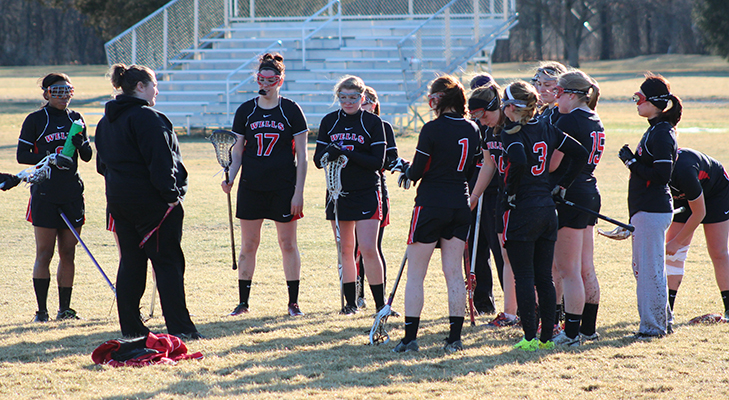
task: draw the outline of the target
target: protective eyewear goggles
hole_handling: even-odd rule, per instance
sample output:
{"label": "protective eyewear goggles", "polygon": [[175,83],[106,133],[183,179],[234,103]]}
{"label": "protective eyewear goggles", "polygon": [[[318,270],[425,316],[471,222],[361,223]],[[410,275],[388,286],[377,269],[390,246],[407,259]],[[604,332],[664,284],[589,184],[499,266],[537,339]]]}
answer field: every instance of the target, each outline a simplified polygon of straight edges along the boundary
{"label": "protective eyewear goggles", "polygon": [[549,67],[545,67],[547,68],[538,68],[536,74],[534,78],[539,79],[540,75],[543,76],[542,80],[556,80],[559,74],[557,70],[556,69]]}
{"label": "protective eyewear goggles", "polygon": [[656,96],[646,97],[642,92],[637,92],[632,96],[632,100],[638,105],[641,105],[646,102],[651,101],[655,101],[659,100],[664,102],[670,99],[671,94],[663,94]]}
{"label": "protective eyewear goggles", "polygon": [[346,93],[342,93],[338,94],[338,99],[341,103],[354,104],[361,100],[363,96],[359,93],[348,94]]}
{"label": "protective eyewear goggles", "polygon": [[273,86],[277,84],[278,84],[281,79],[280,75],[269,76],[265,76],[258,72],[257,77],[257,83],[264,86]]}
{"label": "protective eyewear goggles", "polygon": [[48,91],[50,98],[69,98],[73,97],[74,93],[74,87],[70,85],[52,85],[49,87],[44,89]]}
{"label": "protective eyewear goggles", "polygon": [[587,95],[587,91],[575,89],[569,89],[558,86],[553,90],[554,95],[558,98],[562,96],[563,94],[567,93],[574,94]]}
{"label": "protective eyewear goggles", "polygon": [[364,106],[371,105],[375,104],[375,101],[370,99],[366,97],[365,97],[362,104]]}

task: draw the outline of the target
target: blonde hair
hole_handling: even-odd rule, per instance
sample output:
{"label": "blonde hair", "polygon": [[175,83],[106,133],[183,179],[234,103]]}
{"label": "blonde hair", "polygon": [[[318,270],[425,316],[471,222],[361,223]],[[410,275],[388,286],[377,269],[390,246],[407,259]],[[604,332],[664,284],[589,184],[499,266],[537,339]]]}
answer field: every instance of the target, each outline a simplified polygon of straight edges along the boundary
{"label": "blonde hair", "polygon": [[587,104],[590,109],[595,110],[600,94],[600,89],[596,81],[580,70],[573,70],[560,75],[558,82],[558,86],[562,88],[567,92],[577,95],[580,100]]}
{"label": "blonde hair", "polygon": [[533,118],[536,112],[536,108],[538,99],[538,94],[533,85],[523,81],[516,81],[507,86],[505,90],[504,105],[515,104],[515,114],[519,117],[518,121],[513,121],[518,123],[517,128],[519,129],[506,130],[507,133],[515,133],[522,129],[520,125],[524,125]]}
{"label": "blonde hair", "polygon": [[345,75],[338,81],[334,88],[334,94],[337,95],[343,90],[355,90],[361,94],[365,92],[366,86],[363,80],[359,77],[351,75]]}
{"label": "blonde hair", "polygon": [[365,89],[364,93],[367,100],[374,104],[372,111],[375,115],[380,115],[380,105],[378,100],[378,96],[375,90],[371,87],[367,86]]}

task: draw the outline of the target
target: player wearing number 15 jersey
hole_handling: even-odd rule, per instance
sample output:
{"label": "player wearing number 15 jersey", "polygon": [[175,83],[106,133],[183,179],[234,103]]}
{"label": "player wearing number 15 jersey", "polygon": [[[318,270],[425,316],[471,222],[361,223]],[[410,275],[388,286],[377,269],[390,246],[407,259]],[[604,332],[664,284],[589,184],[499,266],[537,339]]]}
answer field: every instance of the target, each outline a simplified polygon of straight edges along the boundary
{"label": "player wearing number 15 jersey", "polygon": [[304,114],[296,103],[278,95],[284,79],[285,68],[282,55],[265,53],[261,58],[257,76],[259,96],[242,104],[236,112],[232,131],[238,135],[238,140],[232,150],[232,162],[230,168],[230,181],[222,183],[223,192],[230,193],[238,170],[242,169],[238,190],[238,199],[236,216],[240,219],[242,243],[239,261],[239,304],[229,315],[233,316],[248,312],[248,302],[263,218],[275,221],[289,295],[288,312],[291,317],[303,315],[297,303],[298,299],[301,263],[296,234],[297,220],[303,216],[303,192],[307,167],[307,155],[306,144],[308,128]]}

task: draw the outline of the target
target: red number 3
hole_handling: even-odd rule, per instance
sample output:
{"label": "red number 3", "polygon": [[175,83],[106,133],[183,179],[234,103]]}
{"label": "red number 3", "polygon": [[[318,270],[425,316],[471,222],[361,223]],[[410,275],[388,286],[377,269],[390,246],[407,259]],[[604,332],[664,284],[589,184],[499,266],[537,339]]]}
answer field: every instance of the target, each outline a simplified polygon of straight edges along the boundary
{"label": "red number 3", "polygon": [[544,141],[535,143],[533,147],[533,151],[537,156],[539,163],[531,168],[531,171],[534,176],[538,176],[545,172],[546,167],[547,153],[548,147]]}

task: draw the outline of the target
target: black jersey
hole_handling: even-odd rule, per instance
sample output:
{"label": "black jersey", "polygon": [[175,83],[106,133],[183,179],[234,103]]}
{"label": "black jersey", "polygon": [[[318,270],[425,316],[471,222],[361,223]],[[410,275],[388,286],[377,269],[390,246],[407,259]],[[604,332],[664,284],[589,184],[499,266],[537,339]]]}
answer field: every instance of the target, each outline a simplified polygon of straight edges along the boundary
{"label": "black jersey", "polygon": [[[499,182],[500,181],[499,177],[502,173],[499,164],[503,162],[501,143],[500,138],[496,138],[493,133],[493,128],[481,125],[476,121],[481,133],[481,144],[482,150],[488,150],[491,158],[496,165],[498,170],[497,170],[486,188],[485,187],[484,193],[489,193],[494,194],[498,193],[500,187]],[[469,187],[473,188],[477,180],[480,170],[483,166],[483,153],[482,151],[476,160],[476,170],[469,181]],[[490,150],[490,146],[495,148]]]}
{"label": "black jersey", "polygon": [[504,184],[505,184],[504,180],[506,175],[506,171],[508,164],[508,156],[503,147],[502,136],[504,134],[502,130],[501,135],[495,136],[493,127],[485,130],[485,136],[483,144],[484,149],[489,151],[490,156],[495,164],[498,177],[495,176],[490,183],[489,188],[492,184],[496,183],[498,191],[503,192]]}
{"label": "black jersey", "polygon": [[671,194],[668,185],[677,155],[677,146],[675,128],[667,121],[658,122],[651,119],[649,128],[643,135],[634,153],[637,161],[630,165],[631,172],[629,181],[628,200],[629,212],[631,216],[640,211],[670,213],[673,209]]}
{"label": "black jersey", "polygon": [[575,140],[551,124],[543,120],[532,119],[515,133],[506,133],[517,124],[508,124],[501,133],[504,149],[508,156],[508,164],[506,172],[506,191],[510,194],[516,194],[517,210],[535,207],[555,206],[551,194],[552,186],[550,182],[548,168],[554,150],[558,149],[571,159],[568,165],[568,169],[559,184],[566,187],[573,181],[587,158],[587,151]]}
{"label": "black jersey", "polygon": [[[380,181],[382,196],[382,201],[385,202],[389,197],[386,182],[386,176],[385,171],[389,165],[390,165],[399,158],[398,152],[395,140],[393,126],[388,122],[383,120],[383,125],[387,144],[386,145],[386,150],[384,167],[380,172]],[[388,215],[387,209],[383,215]]]}
{"label": "black jersey", "polygon": [[[605,144],[605,129],[598,116],[594,111],[577,108],[573,110],[568,114],[561,114],[555,126],[579,142],[589,153],[588,160],[569,189],[572,192],[597,192],[598,190],[594,171],[602,156]],[[556,177],[563,175],[567,167],[566,163],[561,163],[559,168],[551,174]],[[557,182],[553,178],[552,182]]]}
{"label": "black jersey", "polygon": [[[34,165],[41,161],[46,155],[61,153],[72,124],[74,120],[83,119],[80,113],[67,109],[62,111],[47,105],[39,110],[28,115],[23,123],[19,139],[17,153],[17,161],[22,164]],[[31,186],[31,195],[47,196],[46,201],[56,204],[62,204],[81,198],[84,190],[83,183],[77,171],[78,155],[77,151],[73,154],[74,166],[67,170],[63,170],[52,167],[50,179],[44,181]],[[87,141],[87,133],[85,125],[82,134]]]}
{"label": "black jersey", "polygon": [[[308,131],[306,119],[300,107],[293,101],[284,97],[279,97],[278,105],[271,109],[263,109],[258,104],[258,97],[247,101],[238,108],[235,116],[232,131],[244,137],[245,145],[242,156],[240,186],[259,191],[277,190],[295,185],[296,181],[296,169],[294,137]],[[298,160],[299,163],[307,160]]]}
{"label": "black jersey", "polygon": [[729,187],[729,177],[720,162],[707,155],[692,149],[686,148],[678,149],[678,155],[669,185],[674,200],[684,200],[693,201],[703,193],[706,200],[719,196],[723,196]]}
{"label": "black jersey", "polygon": [[536,116],[536,120],[545,121],[549,123],[554,124],[557,122],[561,115],[559,112],[558,106],[554,105],[556,106],[551,107],[547,106]]}
{"label": "black jersey", "polygon": [[416,150],[411,166],[407,171],[408,178],[414,181],[422,179],[418,187],[415,202],[416,206],[428,206],[446,208],[455,208],[468,207],[469,193],[467,178],[467,172],[473,163],[475,158],[481,153],[479,130],[475,123],[456,114],[443,114],[436,119],[425,124],[420,133]]}
{"label": "black jersey", "polygon": [[327,115],[321,120],[314,159],[316,167],[321,168],[321,158],[326,147],[331,143],[337,143],[349,160],[347,164],[341,173],[342,188],[343,192],[378,188],[381,176],[380,171],[383,167],[385,158],[386,144],[383,123],[379,116],[361,110],[351,115],[346,113],[342,110],[338,110]]}

